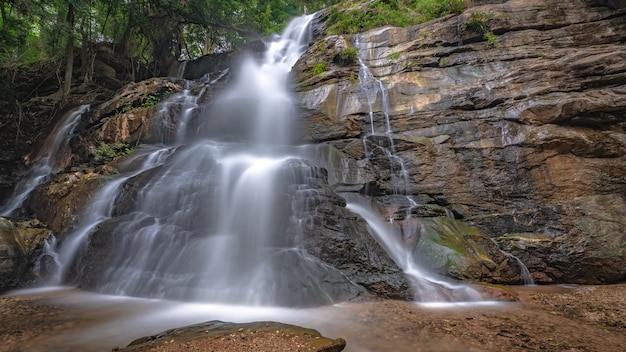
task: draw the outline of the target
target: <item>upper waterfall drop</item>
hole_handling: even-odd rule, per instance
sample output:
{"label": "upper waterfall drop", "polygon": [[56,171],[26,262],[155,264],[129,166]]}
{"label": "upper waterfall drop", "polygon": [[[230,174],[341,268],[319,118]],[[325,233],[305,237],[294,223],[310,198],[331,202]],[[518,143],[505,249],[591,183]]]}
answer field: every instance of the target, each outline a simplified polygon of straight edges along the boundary
{"label": "upper waterfall drop", "polygon": [[287,87],[289,74],[292,67],[300,57],[312,39],[310,25],[315,15],[309,15],[293,19],[280,36],[276,36],[268,45],[263,61],[259,62],[251,58],[245,59],[240,71],[236,76],[236,80],[233,86],[218,98],[210,110],[211,119],[200,124],[199,138],[216,138],[223,139],[228,137],[256,144],[268,144],[273,145],[290,143],[294,111],[293,100]]}

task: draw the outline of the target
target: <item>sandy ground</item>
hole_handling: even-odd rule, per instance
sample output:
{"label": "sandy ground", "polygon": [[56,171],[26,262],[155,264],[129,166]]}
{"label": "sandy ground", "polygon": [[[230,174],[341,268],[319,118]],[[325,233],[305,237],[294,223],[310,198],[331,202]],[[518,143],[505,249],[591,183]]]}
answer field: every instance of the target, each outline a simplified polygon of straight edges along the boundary
{"label": "sandy ground", "polygon": [[[518,350],[539,351],[626,351],[626,284],[619,285],[560,287],[561,286],[516,288],[522,302],[494,306],[444,307],[430,307],[408,302],[388,301],[342,305],[334,308],[321,308],[333,314],[322,314],[309,310],[300,314],[298,325],[314,328],[331,339],[344,338],[347,343],[345,351],[504,351]],[[0,297],[0,351],[109,351],[115,347],[123,348],[134,339],[146,335],[139,334],[130,339],[123,337],[131,332],[124,326],[119,324],[119,334],[114,333],[105,343],[90,337],[105,323],[124,316],[130,308],[124,305],[102,306],[96,302],[78,307],[70,303],[71,297],[63,303],[44,294]],[[278,333],[247,331],[245,333],[183,341],[167,338],[160,347],[155,347],[150,351],[309,351],[314,349],[300,340],[282,338]],[[87,327],[91,329],[79,343],[67,340],[68,332],[79,331]],[[150,332],[154,334],[166,329]]]}

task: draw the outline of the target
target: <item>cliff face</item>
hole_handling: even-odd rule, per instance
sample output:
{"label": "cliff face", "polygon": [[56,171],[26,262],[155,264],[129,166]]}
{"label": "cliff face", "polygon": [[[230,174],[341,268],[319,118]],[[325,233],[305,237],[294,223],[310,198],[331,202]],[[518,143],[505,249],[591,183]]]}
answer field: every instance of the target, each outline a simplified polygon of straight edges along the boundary
{"label": "cliff face", "polygon": [[[353,37],[331,36],[318,40],[293,70],[302,112],[302,135],[305,140],[332,145],[345,165],[359,166],[358,177],[342,178],[339,188],[375,195],[400,222],[404,216],[396,210],[407,206],[402,199],[390,200],[398,191],[398,178],[393,171],[393,160],[375,151],[384,149],[402,161],[408,177],[400,182],[403,193],[421,199],[422,203],[443,206],[452,211],[454,217],[485,232],[503,248],[521,259],[529,268],[535,281],[544,283],[557,282],[595,283],[620,281],[626,279],[626,157],[626,4],[622,1],[578,1],[517,0],[471,7],[465,13],[409,28],[380,28]],[[369,83],[357,61],[346,64],[335,59],[347,48],[357,47],[360,60],[373,73],[375,83]],[[324,61],[327,71],[314,75],[314,66]],[[404,236],[421,237],[413,231]],[[481,273],[488,277],[498,274]]]}

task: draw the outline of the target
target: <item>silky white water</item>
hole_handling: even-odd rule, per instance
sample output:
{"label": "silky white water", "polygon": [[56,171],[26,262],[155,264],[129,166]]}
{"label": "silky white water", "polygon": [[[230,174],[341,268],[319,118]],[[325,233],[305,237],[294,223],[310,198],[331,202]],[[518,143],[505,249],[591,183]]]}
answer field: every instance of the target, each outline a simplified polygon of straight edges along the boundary
{"label": "silky white water", "polygon": [[[145,148],[133,154],[120,169],[121,173],[98,192],[78,227],[64,242],[59,254],[62,273],[54,283],[75,283],[110,294],[251,305],[299,305],[311,295],[326,303],[333,301],[322,289],[301,289],[295,295],[290,288],[297,282],[307,282],[320,271],[321,264],[311,260],[290,238],[277,241],[282,224],[289,223],[288,206],[281,198],[283,183],[290,184],[307,175],[309,167],[294,156],[283,151],[291,138],[291,124],[294,114],[293,101],[287,88],[289,71],[311,40],[309,25],[314,16],[305,16],[292,21],[280,37],[270,43],[263,62],[247,59],[234,77],[233,86],[221,94],[207,107],[200,106],[198,99],[186,91],[161,105],[161,141],[169,145],[150,150]],[[84,275],[83,270],[96,242],[102,240],[112,247],[102,259],[102,270]]]}

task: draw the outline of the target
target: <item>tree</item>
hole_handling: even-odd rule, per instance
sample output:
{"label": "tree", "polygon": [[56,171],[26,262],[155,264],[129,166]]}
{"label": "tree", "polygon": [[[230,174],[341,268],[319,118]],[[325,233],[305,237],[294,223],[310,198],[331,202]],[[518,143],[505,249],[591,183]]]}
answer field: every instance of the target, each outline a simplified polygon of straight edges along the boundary
{"label": "tree", "polygon": [[65,20],[66,30],[67,34],[66,43],[66,50],[65,54],[66,58],[66,62],[64,80],[63,84],[61,88],[61,101],[64,101],[69,95],[70,90],[72,81],[73,70],[74,56],[74,36],[75,14],[74,5],[71,0],[68,4]]}
{"label": "tree", "polygon": [[[278,31],[290,17],[303,13],[305,9],[309,12],[338,1],[303,0],[124,0],[0,0],[0,65],[5,66],[9,64],[26,63],[42,59],[63,57],[65,66],[62,83],[59,89],[60,97],[66,97],[71,87],[73,77],[79,77],[82,83],[88,83],[92,80],[95,46],[109,45],[127,64],[129,76],[133,79],[136,66],[150,67],[153,75],[167,75],[170,67],[179,59],[191,60],[208,53],[228,51],[249,40],[261,38],[269,33]],[[74,69],[75,60],[80,60],[80,69]],[[74,54],[80,49],[80,57]]]}

